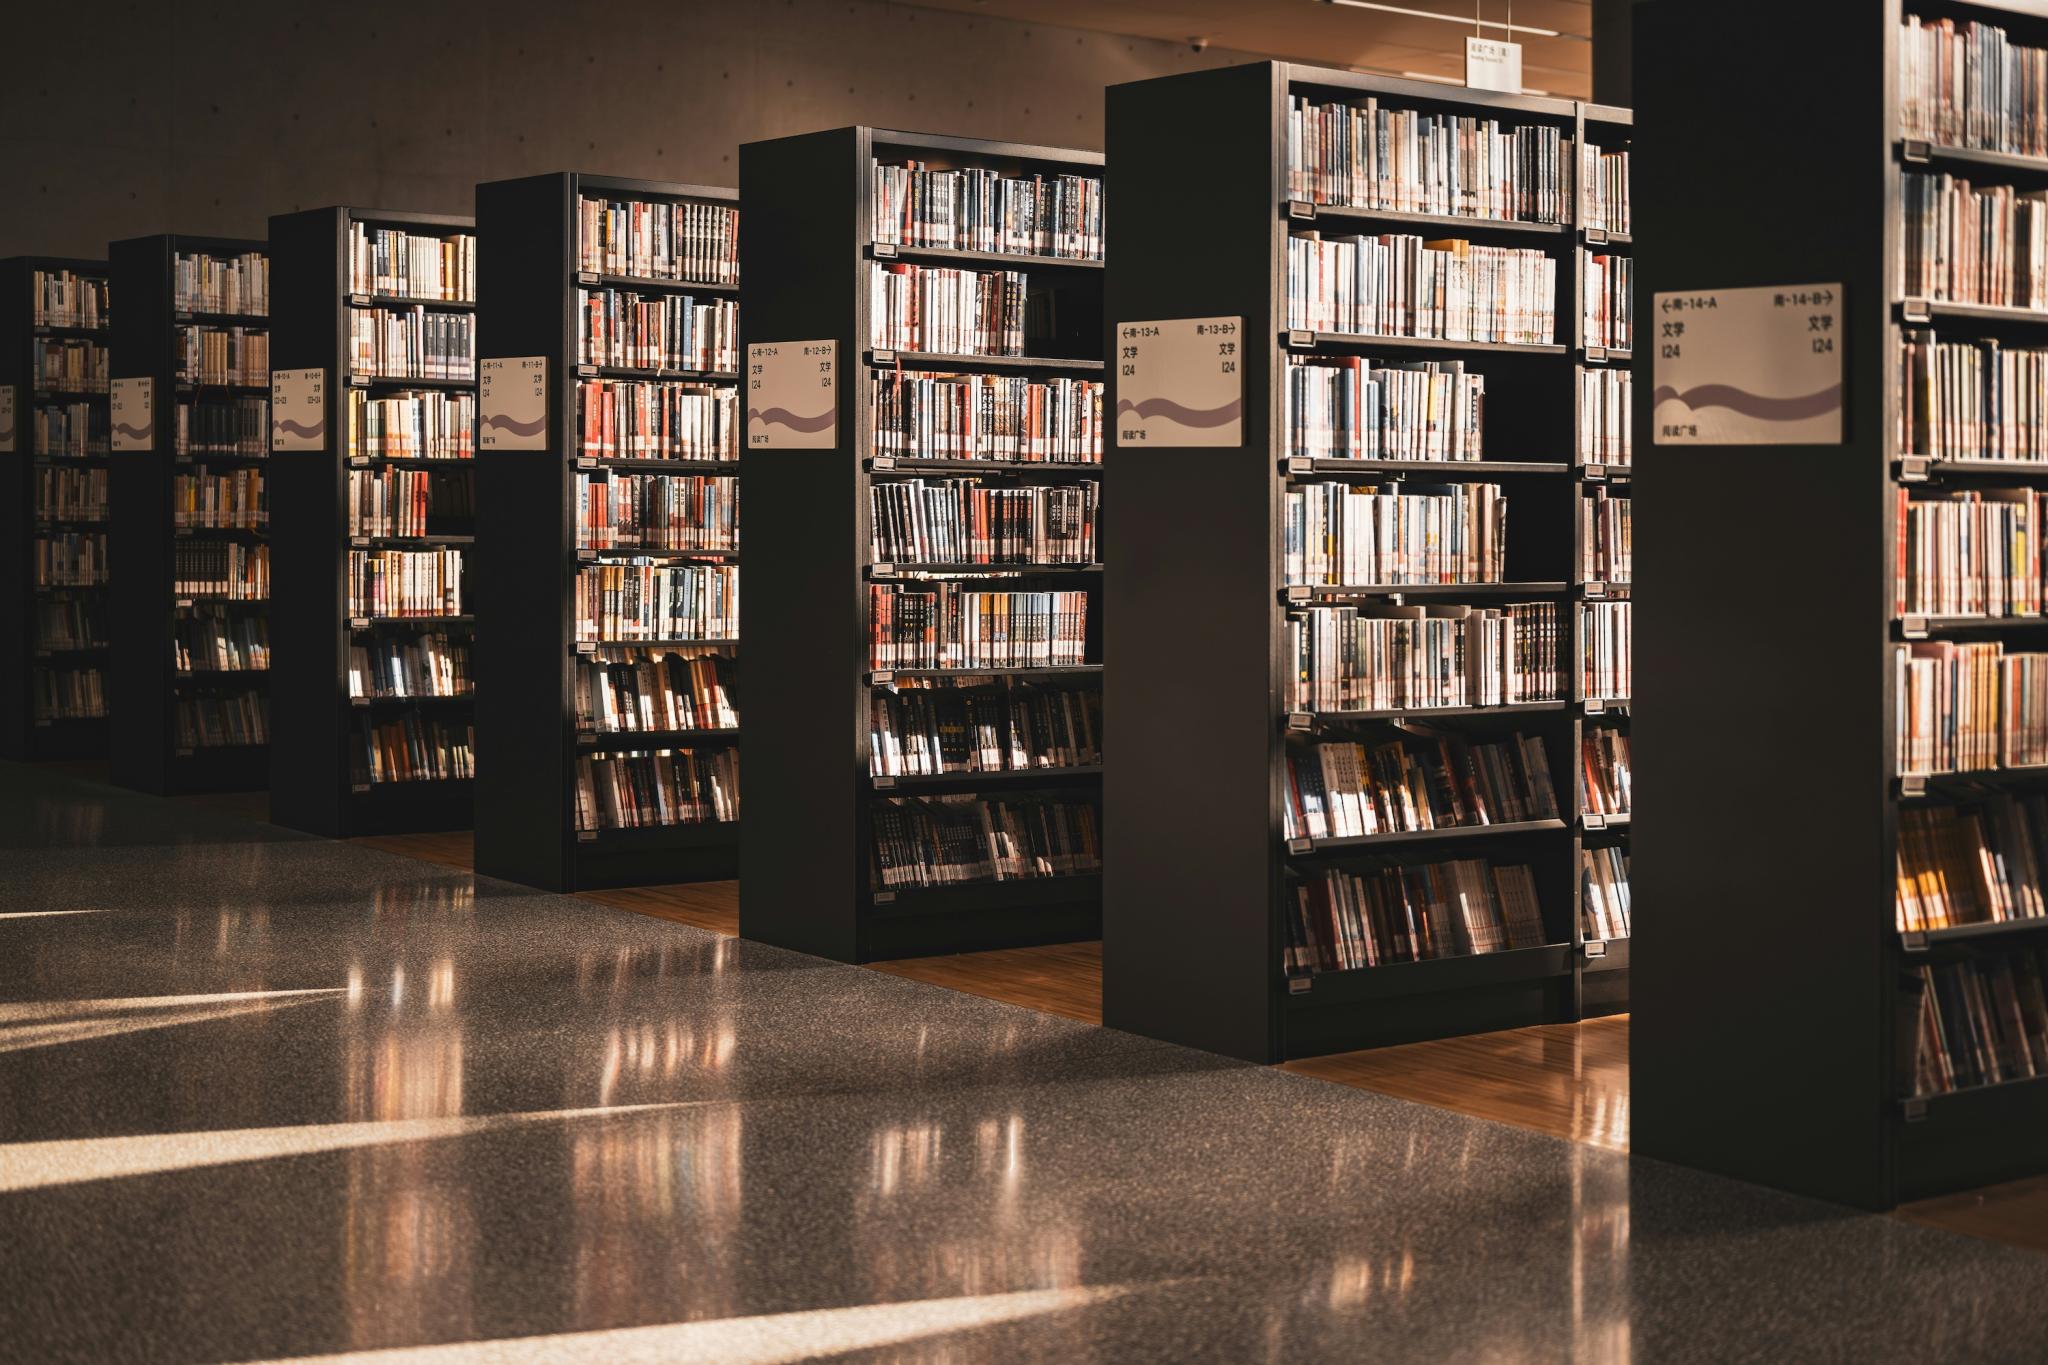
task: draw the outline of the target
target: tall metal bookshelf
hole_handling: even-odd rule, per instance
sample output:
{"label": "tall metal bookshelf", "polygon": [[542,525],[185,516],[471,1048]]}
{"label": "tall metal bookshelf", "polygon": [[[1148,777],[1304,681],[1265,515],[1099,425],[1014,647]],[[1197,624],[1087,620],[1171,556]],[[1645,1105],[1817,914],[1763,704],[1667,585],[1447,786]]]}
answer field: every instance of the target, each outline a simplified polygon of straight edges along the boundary
{"label": "tall metal bookshelf", "polygon": [[735,390],[737,373],[599,366],[580,359],[579,292],[610,288],[650,295],[734,299],[738,283],[614,275],[581,267],[579,248],[580,200],[733,206],[738,196],[728,189],[571,172],[480,184],[476,193],[479,252],[479,362],[542,357],[546,364],[545,449],[493,449],[486,433],[479,447],[476,588],[479,672],[492,681],[477,692],[477,731],[484,755],[475,809],[477,871],[553,890],[730,878],[738,869],[739,821],[711,821],[632,828],[596,828],[578,817],[578,763],[611,753],[729,749],[740,743],[737,728],[660,731],[599,729],[578,712],[576,670],[579,662],[632,659],[662,652],[737,658],[738,639],[597,643],[576,638],[576,593],[580,573],[609,562],[737,563],[738,553],[588,549],[579,531],[578,483],[642,474],[734,476],[737,460],[617,458],[584,448],[580,389],[586,381],[613,379],[682,384],[705,390]]}
{"label": "tall metal bookshelf", "polygon": [[[265,330],[268,319],[263,312],[211,312],[181,305],[175,285],[176,256],[198,253],[226,259],[267,250],[262,241],[179,235],[158,235],[115,242],[109,247],[112,297],[127,300],[113,315],[111,379],[149,379],[152,396],[145,423],[134,427],[146,449],[123,449],[118,422],[111,459],[112,777],[121,785],[156,794],[257,790],[267,785],[268,755],[264,743],[182,743],[175,720],[179,698],[267,698],[268,668],[178,669],[173,655],[177,623],[204,615],[267,621],[269,601],[174,592],[175,551],[179,543],[233,543],[252,548],[268,545],[264,530],[175,526],[175,477],[266,468],[268,382],[211,383],[179,377],[176,331],[187,327]],[[210,449],[179,449],[180,409],[231,412],[240,404],[248,421]]]}
{"label": "tall metal bookshelf", "polygon": [[[31,759],[101,756],[107,752],[108,586],[104,583],[38,584],[36,570],[39,543],[51,536],[100,536],[104,563],[107,510],[90,505],[46,501],[45,482],[85,487],[48,490],[50,499],[104,485],[108,477],[106,382],[93,377],[92,352],[97,351],[103,373],[109,335],[107,314],[61,313],[37,306],[37,277],[67,275],[106,285],[107,262],[21,256],[0,262],[0,387],[8,392],[7,415],[0,423],[0,455],[13,471],[13,487],[0,544],[0,638],[10,641],[11,662],[0,679],[0,758]],[[74,376],[61,357],[41,354],[51,349],[79,351],[84,374]]]}
{"label": "tall metal bookshelf", "polygon": [[[1580,907],[1581,849],[1619,836],[1619,822],[1587,821],[1576,779],[1584,726],[1624,722],[1629,699],[1585,696],[1578,605],[1623,591],[1581,572],[1584,501],[1595,487],[1627,491],[1627,467],[1577,459],[1578,372],[1628,362],[1628,353],[1586,347],[1581,324],[1582,248],[1619,245],[1587,233],[1576,193],[1555,224],[1311,204],[1289,196],[1287,114],[1290,94],[1551,127],[1562,135],[1568,189],[1589,116],[1611,142],[1628,126],[1625,112],[1272,61],[1111,87],[1107,101],[1107,157],[1118,169],[1108,232],[1127,247],[1109,277],[1108,326],[1173,319],[1235,318],[1241,323],[1242,435],[1238,445],[1166,448],[1109,431],[1105,501],[1118,512],[1108,551],[1107,722],[1118,756],[1108,775],[1104,920],[1104,1013],[1110,1025],[1259,1062],[1552,1021],[1625,1007],[1628,941],[1587,942]],[[1288,613],[1319,602],[1556,603],[1562,696],[1503,705],[1385,711],[1288,712],[1285,642]],[[1306,229],[1333,235],[1402,233],[1542,251],[1556,261],[1556,337],[1543,346],[1317,333],[1288,325],[1288,237]],[[1343,838],[1283,837],[1286,746],[1324,738],[1381,743],[1417,729],[1480,740],[1521,733],[1542,743],[1561,818]],[[1333,867],[1357,871],[1455,858],[1530,867],[1545,931],[1540,946],[1290,975],[1283,955],[1296,880]],[[1499,483],[1510,505],[1504,583],[1479,586],[1289,588],[1282,568],[1285,493],[1324,481],[1376,486],[1406,477],[1432,484]],[[1288,356],[1461,361],[1486,379],[1486,429],[1481,461],[1306,459],[1289,455],[1284,386]],[[1121,367],[1110,375],[1112,408],[1123,410]]]}
{"label": "tall metal bookshelf", "polygon": [[[414,720],[457,734],[470,728],[472,695],[389,695],[374,687],[351,688],[350,648],[416,643],[431,632],[445,633],[452,649],[470,641],[475,619],[471,614],[382,616],[349,610],[348,577],[352,552],[458,549],[474,553],[474,459],[419,452],[400,455],[371,449],[368,421],[353,414],[367,401],[476,393],[475,378],[361,374],[352,362],[351,321],[360,310],[418,308],[425,317],[476,312],[475,299],[404,295],[351,280],[350,243],[357,230],[390,229],[425,238],[474,237],[468,218],[340,206],[275,216],[270,221],[273,299],[272,370],[322,370],[326,402],[320,448],[276,451],[269,473],[275,596],[293,608],[272,618],[277,653],[272,675],[271,818],[275,823],[329,836],[466,828],[472,821],[472,779],[464,775],[379,781],[366,756],[376,728]],[[415,535],[374,534],[359,524],[349,496],[353,481],[402,474],[426,477],[430,490],[425,529]]]}
{"label": "tall metal bookshelf", "polygon": [[[1904,17],[1997,24],[2018,44],[2048,47],[2048,24],[2037,5],[1859,3],[1810,9],[1744,1],[1706,13],[1668,4],[1639,7],[1635,27],[1639,118],[1648,155],[1637,177],[1636,222],[1645,242],[1638,296],[1745,287],[1839,285],[1842,429],[1837,445],[1653,446],[1658,424],[1648,403],[1635,412],[1645,533],[1641,580],[1657,604],[1639,640],[1643,774],[1650,801],[1635,866],[1643,895],[1656,908],[1633,965],[1640,982],[1631,1025],[1634,1151],[1868,1209],[2048,1170],[2048,1078],[2025,1079],[1921,1096],[1914,1081],[1922,968],[2044,945],[2044,919],[1903,933],[1895,921],[1900,818],[1906,809],[2042,792],[2042,769],[1900,777],[1893,650],[1910,640],[2004,641],[2008,650],[2048,649],[2048,621],[1895,617],[1892,607],[1899,492],[2043,486],[2048,463],[1929,459],[1899,438],[1903,334],[1932,327],[1943,341],[2048,345],[2048,314],[1909,299],[1902,288],[1904,174],[1946,169],[1978,186],[2048,187],[2048,158],[1948,147],[1903,137],[1899,61]],[[1701,511],[1740,499],[1740,545],[1722,518]],[[1819,609],[1797,608],[1785,595],[1788,584],[1814,585]],[[1742,98],[1726,99],[1725,72],[1741,69]],[[1647,391],[1655,373],[1647,353],[1638,359],[1638,387]],[[1827,77],[1817,79],[1812,54],[1825,48]],[[1745,470],[1765,476],[1744,496]]]}
{"label": "tall metal bookshelf", "polygon": [[[924,794],[1029,791],[1100,805],[1099,767],[909,778],[870,775],[871,701],[881,690],[964,681],[1092,686],[1100,679],[1104,617],[1099,564],[1040,571],[1029,566],[876,564],[870,533],[870,488],[899,478],[969,476],[999,487],[1099,477],[1097,464],[933,460],[878,453],[871,401],[879,384],[898,371],[1098,378],[1103,370],[1099,321],[1105,269],[1102,260],[920,248],[877,241],[872,216],[877,162],[985,168],[1007,175],[1102,175],[1103,157],[1084,151],[863,127],[853,127],[742,145],[743,257],[751,263],[741,325],[746,344],[830,340],[836,344],[836,435],[832,449],[745,449],[741,460],[749,514],[750,567],[742,588],[750,664],[744,801],[752,827],[773,832],[742,848],[741,932],[748,936],[847,962],[1094,938],[1099,933],[1101,876],[1080,874],[884,890],[876,880],[875,815],[883,801]],[[996,590],[1083,589],[1090,593],[1084,665],[1060,669],[877,670],[871,666],[867,624],[871,584],[976,579]],[[1002,357],[910,353],[873,347],[869,272],[877,261],[1022,272],[1031,290],[1053,293],[1069,326],[1032,356]]]}

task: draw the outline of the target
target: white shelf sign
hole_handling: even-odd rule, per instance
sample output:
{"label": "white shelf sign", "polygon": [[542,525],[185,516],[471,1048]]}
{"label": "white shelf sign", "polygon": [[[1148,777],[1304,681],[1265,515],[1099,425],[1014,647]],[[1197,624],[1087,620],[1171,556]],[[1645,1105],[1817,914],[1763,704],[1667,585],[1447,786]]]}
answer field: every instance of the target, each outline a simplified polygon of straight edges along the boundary
{"label": "white shelf sign", "polygon": [[548,449],[547,360],[545,356],[485,359],[480,362],[478,412],[478,444],[480,451],[540,451]]}
{"label": "white shelf sign", "polygon": [[1116,409],[1113,417],[1119,444],[1126,447],[1229,447],[1243,444],[1242,319],[1234,316],[1118,323],[1116,330]]}
{"label": "white shelf sign", "polygon": [[1830,283],[1655,294],[1652,321],[1655,328],[1653,442],[1659,445],[1761,445],[1840,444],[1843,438],[1842,285]]}
{"label": "white shelf sign", "polygon": [[273,453],[319,451],[326,448],[326,374],[324,368],[315,368],[271,371],[270,449]]}
{"label": "white shelf sign", "polygon": [[14,385],[0,385],[0,453],[14,453],[16,449],[16,390]]}
{"label": "white shelf sign", "polygon": [[746,442],[748,449],[831,449],[837,446],[837,347],[834,339],[751,344],[747,347]]}
{"label": "white shelf sign", "polygon": [[1490,90],[1518,94],[1522,92],[1522,46],[1516,42],[1467,36],[1465,40],[1466,72],[1465,84],[1468,88]]}
{"label": "white shelf sign", "polygon": [[153,378],[143,377],[111,380],[110,398],[111,449],[118,452],[147,452],[154,449]]}

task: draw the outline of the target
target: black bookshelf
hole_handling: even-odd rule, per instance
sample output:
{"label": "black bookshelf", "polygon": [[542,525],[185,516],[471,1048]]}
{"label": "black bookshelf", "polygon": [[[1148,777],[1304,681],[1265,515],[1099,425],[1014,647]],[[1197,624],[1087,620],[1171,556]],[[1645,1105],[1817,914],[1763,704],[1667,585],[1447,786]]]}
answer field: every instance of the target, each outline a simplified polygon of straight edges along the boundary
{"label": "black bookshelf", "polygon": [[[474,458],[390,457],[370,449],[349,416],[358,396],[373,399],[412,393],[475,393],[475,381],[357,375],[352,364],[351,315],[362,308],[420,306],[428,315],[475,312],[476,301],[399,295],[351,279],[351,241],[357,230],[391,229],[428,238],[473,237],[473,222],[460,217],[338,206],[275,216],[269,221],[273,304],[271,364],[275,371],[320,369],[326,401],[320,449],[274,450],[269,479],[274,595],[293,609],[273,615],[271,818],[275,823],[328,836],[466,828],[472,821],[472,779],[465,777],[374,781],[365,759],[367,726],[402,722],[408,715],[462,728],[471,721],[471,697],[371,698],[353,695],[350,683],[350,645],[374,646],[441,627],[457,643],[472,635],[474,616],[385,619],[350,614],[347,579],[351,550],[433,550],[474,544]],[[399,469],[425,474],[432,490],[425,535],[381,535],[357,525],[349,497],[351,477],[378,477]]]}
{"label": "black bookshelf", "polygon": [[579,725],[575,688],[577,660],[630,657],[659,643],[737,659],[738,640],[596,644],[577,641],[575,594],[580,568],[642,556],[730,564],[736,555],[579,549],[575,479],[631,472],[718,476],[739,474],[736,460],[592,459],[581,448],[579,384],[596,378],[670,379],[717,387],[737,386],[737,373],[597,366],[580,362],[577,291],[607,287],[711,299],[737,296],[736,283],[642,277],[583,268],[579,264],[580,199],[733,206],[739,197],[730,189],[569,172],[480,184],[475,194],[479,250],[478,365],[497,358],[546,358],[547,449],[539,451],[479,450],[475,590],[479,674],[493,680],[477,694],[476,725],[483,754],[474,806],[478,872],[555,890],[731,878],[739,871],[739,821],[617,829],[578,829],[576,786],[578,760],[596,754],[645,750],[669,739],[702,750],[736,748],[738,730],[669,733],[599,732]]}
{"label": "black bookshelf", "polygon": [[[2039,187],[2041,159],[1933,148],[1904,140],[1899,65],[1905,16],[1997,24],[2019,45],[2048,46],[2038,5],[1858,3],[1813,10],[1743,1],[1708,14],[1663,4],[1638,9],[1636,68],[1660,73],[1638,91],[1646,151],[1635,202],[1646,249],[1637,293],[1838,283],[1844,407],[1839,445],[1652,446],[1656,425],[1647,404],[1634,413],[1646,534],[1641,580],[1658,605],[1639,640],[1645,790],[1667,813],[1645,819],[1636,876],[1653,910],[1631,1030],[1635,1151],[1870,1209],[2048,1170],[2048,1081],[2032,1080],[1915,1098],[1920,966],[2039,943],[2019,926],[1909,934],[1896,928],[1898,830],[1904,803],[1967,804],[1988,791],[2041,792],[2048,769],[1899,777],[1893,648],[1949,623],[1892,617],[1897,490],[2032,483],[2032,467],[1931,459],[1900,444],[1902,334],[1928,316],[1941,340],[2048,344],[2048,317],[1919,303],[1901,296],[1904,172],[1946,162],[1976,186]],[[1732,462],[1768,472],[1769,497],[1744,497],[1743,539],[1771,553],[1741,554],[1698,513],[1704,497],[1729,495]],[[1826,582],[1827,611],[1779,611],[1785,584]],[[1713,72],[1742,63],[1744,97],[1729,101]],[[1728,669],[1731,646],[1769,671],[1744,681]],[[1757,819],[1759,804],[1794,803],[1798,819]],[[1724,151],[1745,145],[1769,148],[1737,170]],[[1653,383],[1650,357],[1638,356],[1638,390]],[[1809,54],[1825,43],[1826,79],[1817,78]]]}
{"label": "black bookshelf", "polygon": [[[1099,677],[1104,615],[1102,566],[1063,567],[1054,575],[1001,566],[925,566],[933,576],[980,580],[993,590],[1039,586],[1090,593],[1084,667],[1056,669],[877,669],[870,666],[868,590],[875,583],[916,579],[919,569],[895,564],[876,572],[869,527],[870,487],[900,478],[977,476],[1001,487],[1099,478],[1100,465],[913,458],[878,451],[870,401],[877,384],[896,370],[1092,378],[1103,373],[1098,323],[1106,270],[1102,261],[878,243],[871,218],[877,161],[915,160],[936,169],[987,168],[1003,174],[1102,175],[1103,157],[1084,151],[864,127],[851,127],[742,145],[743,257],[752,263],[741,319],[745,344],[830,340],[837,344],[837,441],[831,449],[744,450],[750,567],[743,589],[749,664],[744,801],[752,827],[775,832],[742,848],[741,930],[747,936],[848,962],[1095,938],[1101,930],[1099,874],[880,890],[876,871],[875,814],[882,800],[942,791],[1001,796],[1033,791],[1096,804],[1099,817],[1102,774],[1094,768],[927,779],[870,777],[871,702],[880,689],[961,679],[1089,685]],[[877,261],[1024,272],[1030,289],[1056,295],[1068,326],[1027,356],[954,356],[873,346],[868,272]]]}
{"label": "black bookshelf", "polygon": [[[1520,223],[1313,204],[1291,197],[1286,155],[1289,95],[1479,117],[1558,130],[1570,189],[1585,137],[1616,147],[1630,137],[1627,111],[1272,62],[1112,86],[1107,103],[1107,156],[1119,169],[1108,232],[1128,250],[1109,276],[1107,326],[1179,317],[1241,320],[1242,444],[1166,449],[1109,433],[1105,501],[1118,512],[1106,559],[1110,618],[1106,728],[1118,746],[1107,781],[1104,973],[1106,1024],[1259,1062],[1573,1018],[1627,1007],[1627,941],[1588,943],[1581,922],[1582,849],[1624,838],[1626,825],[1584,820],[1576,777],[1585,725],[1619,721],[1625,703],[1585,698],[1578,603],[1627,591],[1586,577],[1581,566],[1589,490],[1630,488],[1625,467],[1578,458],[1579,371],[1626,363],[1626,353],[1587,347],[1581,315],[1584,249],[1615,250],[1616,234],[1588,230],[1583,201],[1568,192],[1562,223]],[[1323,713],[1284,710],[1286,615],[1300,606],[1346,597],[1416,603],[1552,602],[1559,611],[1559,699],[1490,706]],[[1556,334],[1548,345],[1319,334],[1290,326],[1286,292],[1289,235],[1307,228],[1333,235],[1404,233],[1540,251],[1556,261]],[[1326,734],[1381,742],[1416,724],[1479,739],[1521,733],[1543,744],[1561,818],[1361,839],[1283,839],[1285,744]],[[1532,869],[1546,943],[1492,953],[1289,976],[1282,960],[1295,877],[1333,867],[1354,869],[1473,856]],[[1498,482],[1511,507],[1505,584],[1420,590],[1289,588],[1282,567],[1285,494],[1324,481],[1378,484],[1405,475],[1427,483]],[[1486,381],[1486,458],[1476,461],[1331,460],[1288,455],[1284,375],[1289,354],[1399,361],[1460,360]],[[1189,193],[1199,198],[1198,230],[1188,229]]]}
{"label": "black bookshelf", "polygon": [[[104,383],[53,384],[37,374],[38,343],[98,347],[103,357],[109,344],[108,319],[38,317],[35,291],[39,272],[106,282],[107,262],[20,256],[0,261],[0,387],[10,391],[11,418],[0,426],[0,458],[6,458],[14,480],[0,540],[0,638],[9,641],[10,662],[0,677],[0,757],[19,760],[105,756],[110,725],[104,707],[108,689],[107,584],[37,585],[35,567],[39,539],[52,534],[106,535],[107,515],[51,517],[39,497],[45,477],[107,480],[107,391]],[[44,706],[42,693],[52,684],[63,694],[67,677],[85,678],[99,674],[100,712],[64,714]],[[86,430],[58,449],[40,436],[44,416],[64,416],[77,409],[87,416]],[[71,602],[89,628],[85,636],[46,638],[40,622],[45,609],[69,614]]]}
{"label": "black bookshelf", "polygon": [[174,713],[179,697],[268,697],[267,671],[179,675],[173,653],[177,621],[214,611],[226,618],[268,618],[269,601],[174,594],[175,547],[181,542],[267,543],[266,533],[175,527],[173,493],[176,476],[268,467],[260,452],[268,417],[252,433],[254,444],[245,453],[179,453],[177,436],[180,405],[257,400],[267,413],[268,383],[202,383],[179,379],[176,328],[198,325],[262,331],[268,326],[264,312],[226,313],[180,306],[175,284],[175,258],[196,253],[229,259],[267,249],[262,241],[168,234],[116,241],[109,246],[112,297],[127,300],[114,314],[110,362],[112,380],[149,379],[153,397],[147,416],[147,449],[112,453],[111,620],[112,641],[111,770],[116,783],[155,794],[257,790],[268,785],[268,757],[264,743],[185,745],[179,739]]}

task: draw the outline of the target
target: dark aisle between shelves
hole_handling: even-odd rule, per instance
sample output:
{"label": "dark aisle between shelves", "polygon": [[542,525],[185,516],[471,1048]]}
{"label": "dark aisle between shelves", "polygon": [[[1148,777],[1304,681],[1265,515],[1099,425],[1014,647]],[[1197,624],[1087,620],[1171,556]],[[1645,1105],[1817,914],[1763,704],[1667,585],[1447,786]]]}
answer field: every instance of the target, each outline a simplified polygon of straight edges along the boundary
{"label": "dark aisle between shelves", "polygon": [[22,1360],[392,1358],[428,1347],[434,1360],[796,1359],[857,1353],[921,1359],[1193,1360],[1524,1357],[2036,1360],[2048,1326],[2048,1259],[1059,1018],[20,766],[0,767],[0,860],[13,893],[0,915],[0,1091],[11,1096],[1,1145],[0,1340]]}

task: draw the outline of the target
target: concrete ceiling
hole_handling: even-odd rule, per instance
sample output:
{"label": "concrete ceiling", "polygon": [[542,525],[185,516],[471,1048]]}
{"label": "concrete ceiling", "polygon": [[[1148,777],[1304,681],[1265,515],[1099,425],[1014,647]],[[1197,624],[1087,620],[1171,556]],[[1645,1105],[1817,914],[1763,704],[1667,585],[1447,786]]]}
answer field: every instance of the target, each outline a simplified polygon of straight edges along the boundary
{"label": "concrete ceiling", "polygon": [[[1411,72],[1463,81],[1464,39],[1476,32],[1491,39],[1507,36],[1499,26],[1511,17],[1508,0],[1479,0],[1477,10],[1490,26],[1474,29],[1475,0],[1384,0],[1389,7],[1457,16],[1458,23],[1312,0],[912,0],[923,7],[1174,42],[1205,41],[1214,48],[1398,75]],[[1524,86],[1563,97],[1590,98],[1591,0],[1519,0],[1511,6],[1514,25],[1556,30],[1560,38],[1521,32],[1511,35],[1524,46]]]}

